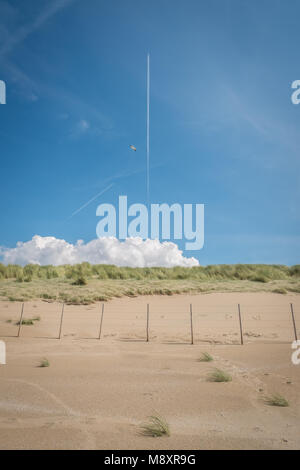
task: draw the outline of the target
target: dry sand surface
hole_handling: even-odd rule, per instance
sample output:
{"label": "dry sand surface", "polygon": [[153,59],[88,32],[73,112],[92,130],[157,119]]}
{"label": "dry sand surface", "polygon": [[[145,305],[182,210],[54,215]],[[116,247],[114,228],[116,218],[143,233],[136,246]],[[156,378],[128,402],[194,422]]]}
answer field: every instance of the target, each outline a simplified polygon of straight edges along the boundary
{"label": "dry sand surface", "polygon": [[[22,326],[20,338],[16,338],[21,307],[19,303],[0,302],[0,338],[7,343],[7,364],[0,366],[0,449],[300,449],[300,367],[291,363],[291,343],[294,337],[289,303],[293,302],[300,338],[300,296],[262,293],[222,293],[216,294],[164,297],[160,296],[116,299],[105,304],[101,341],[97,339],[101,314],[101,304],[86,306],[65,306],[62,340],[58,340],[61,304],[36,301],[25,303],[24,318],[41,317],[33,326]],[[138,427],[154,412],[164,416],[170,425],[171,437],[154,438],[142,436]],[[206,376],[215,366],[231,373],[232,383],[210,383]],[[290,407],[282,408],[265,405],[264,396],[280,392],[290,403]],[[237,303],[241,304],[245,344],[241,347]],[[145,343],[147,302],[150,304],[150,343]],[[193,303],[194,345],[190,345],[190,303]],[[209,363],[199,362],[200,354],[206,351],[213,355],[214,361]],[[43,358],[49,359],[50,367],[44,368],[37,367]]]}

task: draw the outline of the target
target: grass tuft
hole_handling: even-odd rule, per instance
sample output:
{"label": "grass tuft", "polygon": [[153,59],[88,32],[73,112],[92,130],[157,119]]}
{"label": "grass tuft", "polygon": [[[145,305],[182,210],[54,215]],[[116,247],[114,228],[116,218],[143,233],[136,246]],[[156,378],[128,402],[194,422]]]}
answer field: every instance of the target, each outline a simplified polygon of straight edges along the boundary
{"label": "grass tuft", "polygon": [[45,359],[41,360],[39,367],[41,368],[45,368],[50,366],[50,364],[48,360],[49,359],[43,358]]}
{"label": "grass tuft", "polygon": [[[25,317],[22,321],[22,325],[31,326],[29,325],[34,325],[34,320],[32,319],[25,319]],[[20,325],[20,321],[18,321],[17,320],[16,325]]]}
{"label": "grass tuft", "polygon": [[273,293],[284,294],[282,295],[287,294],[287,290],[283,288],[277,288],[272,291]]}
{"label": "grass tuft", "polygon": [[170,431],[169,426],[165,419],[157,415],[153,415],[149,417],[149,422],[142,425],[141,428],[141,433],[145,436],[153,437],[170,436]]}
{"label": "grass tuft", "polygon": [[213,357],[209,354],[210,353],[204,352],[198,360],[200,362],[211,362],[213,361]]}
{"label": "grass tuft", "polygon": [[[33,325],[34,325],[34,322],[39,321],[40,321],[40,316],[39,316],[32,318],[28,319],[24,318],[22,321],[22,325],[28,326]],[[20,321],[19,321],[15,323],[17,324],[15,325],[20,325]]]}
{"label": "grass tuft", "polygon": [[83,286],[87,285],[87,281],[85,277],[81,276],[76,279],[75,280],[72,284],[76,286]]}
{"label": "grass tuft", "polygon": [[232,377],[227,372],[223,371],[220,369],[214,369],[208,376],[208,381],[213,382],[230,382],[232,381]]}
{"label": "grass tuft", "polygon": [[260,275],[256,275],[258,276],[254,276],[251,280],[255,282],[267,283],[268,282],[268,278],[266,276]]}
{"label": "grass tuft", "polygon": [[265,403],[269,405],[270,406],[284,407],[288,407],[289,406],[289,402],[282,396],[278,394],[275,394],[271,396],[265,398]]}

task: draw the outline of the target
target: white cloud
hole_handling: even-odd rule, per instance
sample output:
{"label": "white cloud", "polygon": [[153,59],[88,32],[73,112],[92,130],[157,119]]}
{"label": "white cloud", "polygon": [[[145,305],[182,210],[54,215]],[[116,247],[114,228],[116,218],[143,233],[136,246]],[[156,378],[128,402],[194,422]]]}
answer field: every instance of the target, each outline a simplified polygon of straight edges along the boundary
{"label": "white cloud", "polygon": [[89,129],[90,125],[89,122],[83,119],[79,121],[78,126],[79,131],[84,132]]}
{"label": "white cloud", "polygon": [[63,240],[52,237],[43,237],[36,235],[29,242],[18,242],[15,248],[2,248],[0,253],[5,264],[11,263],[24,265],[30,263],[45,265],[50,264],[55,265],[80,263],[85,261],[95,264],[114,264],[118,266],[143,267],[164,266],[164,267],[183,266],[189,267],[198,265],[200,263],[194,257],[188,258],[183,256],[177,245],[171,242],[161,242],[157,240],[134,238],[127,238],[124,242],[113,237],[96,239],[85,244],[83,241],[79,241],[74,245]]}
{"label": "white cloud", "polygon": [[73,127],[69,135],[70,138],[75,139],[76,139],[82,136],[91,131],[91,127],[90,122],[84,119],[80,119],[80,120],[76,122],[76,123]]}

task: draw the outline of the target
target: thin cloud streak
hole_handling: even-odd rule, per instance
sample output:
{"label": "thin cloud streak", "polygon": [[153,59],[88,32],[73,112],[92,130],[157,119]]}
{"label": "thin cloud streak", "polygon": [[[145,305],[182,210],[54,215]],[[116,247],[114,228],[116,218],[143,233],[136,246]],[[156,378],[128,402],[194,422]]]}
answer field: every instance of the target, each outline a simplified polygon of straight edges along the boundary
{"label": "thin cloud streak", "polygon": [[113,186],[114,186],[114,183],[111,184],[99,193],[97,194],[83,205],[71,214],[71,215],[68,219],[68,220],[75,216],[76,215],[82,210],[85,208],[96,199],[102,195],[106,192]]}
{"label": "thin cloud streak", "polygon": [[0,57],[4,56],[11,52],[17,45],[21,43],[31,34],[35,31],[39,29],[42,25],[59,11],[67,6],[75,0],[56,0],[55,2],[47,6],[37,17],[32,23],[23,26],[18,30],[9,36],[8,40],[4,44],[0,50]]}

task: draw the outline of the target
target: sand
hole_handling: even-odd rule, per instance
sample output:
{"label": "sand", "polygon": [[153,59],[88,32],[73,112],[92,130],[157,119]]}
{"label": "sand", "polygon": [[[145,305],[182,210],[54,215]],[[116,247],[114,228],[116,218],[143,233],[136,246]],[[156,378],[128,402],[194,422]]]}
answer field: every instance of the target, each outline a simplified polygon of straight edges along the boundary
{"label": "sand", "polygon": [[[220,293],[203,295],[160,296],[116,299],[105,304],[101,341],[97,339],[101,315],[101,304],[86,306],[65,306],[62,340],[58,340],[61,304],[37,301],[25,303],[24,318],[41,317],[33,326],[22,326],[20,339],[15,337],[21,308],[19,303],[0,302],[0,338],[7,343],[7,365],[0,365],[0,449],[300,449],[300,367],[291,362],[291,344],[294,336],[289,304],[293,303],[300,338],[300,296],[263,293]],[[141,435],[139,425],[155,412],[165,417],[171,428],[171,437],[152,438]],[[210,383],[206,376],[215,366],[232,374],[232,383]],[[273,407],[265,404],[264,397],[278,392],[290,401],[290,406],[286,408]],[[237,303],[241,305],[245,345],[241,346]],[[150,343],[146,342],[146,304],[150,303]],[[190,345],[190,302],[193,306],[194,345]],[[215,358],[211,363],[198,362],[200,356],[205,350]],[[49,368],[37,367],[44,357],[51,363]]]}

